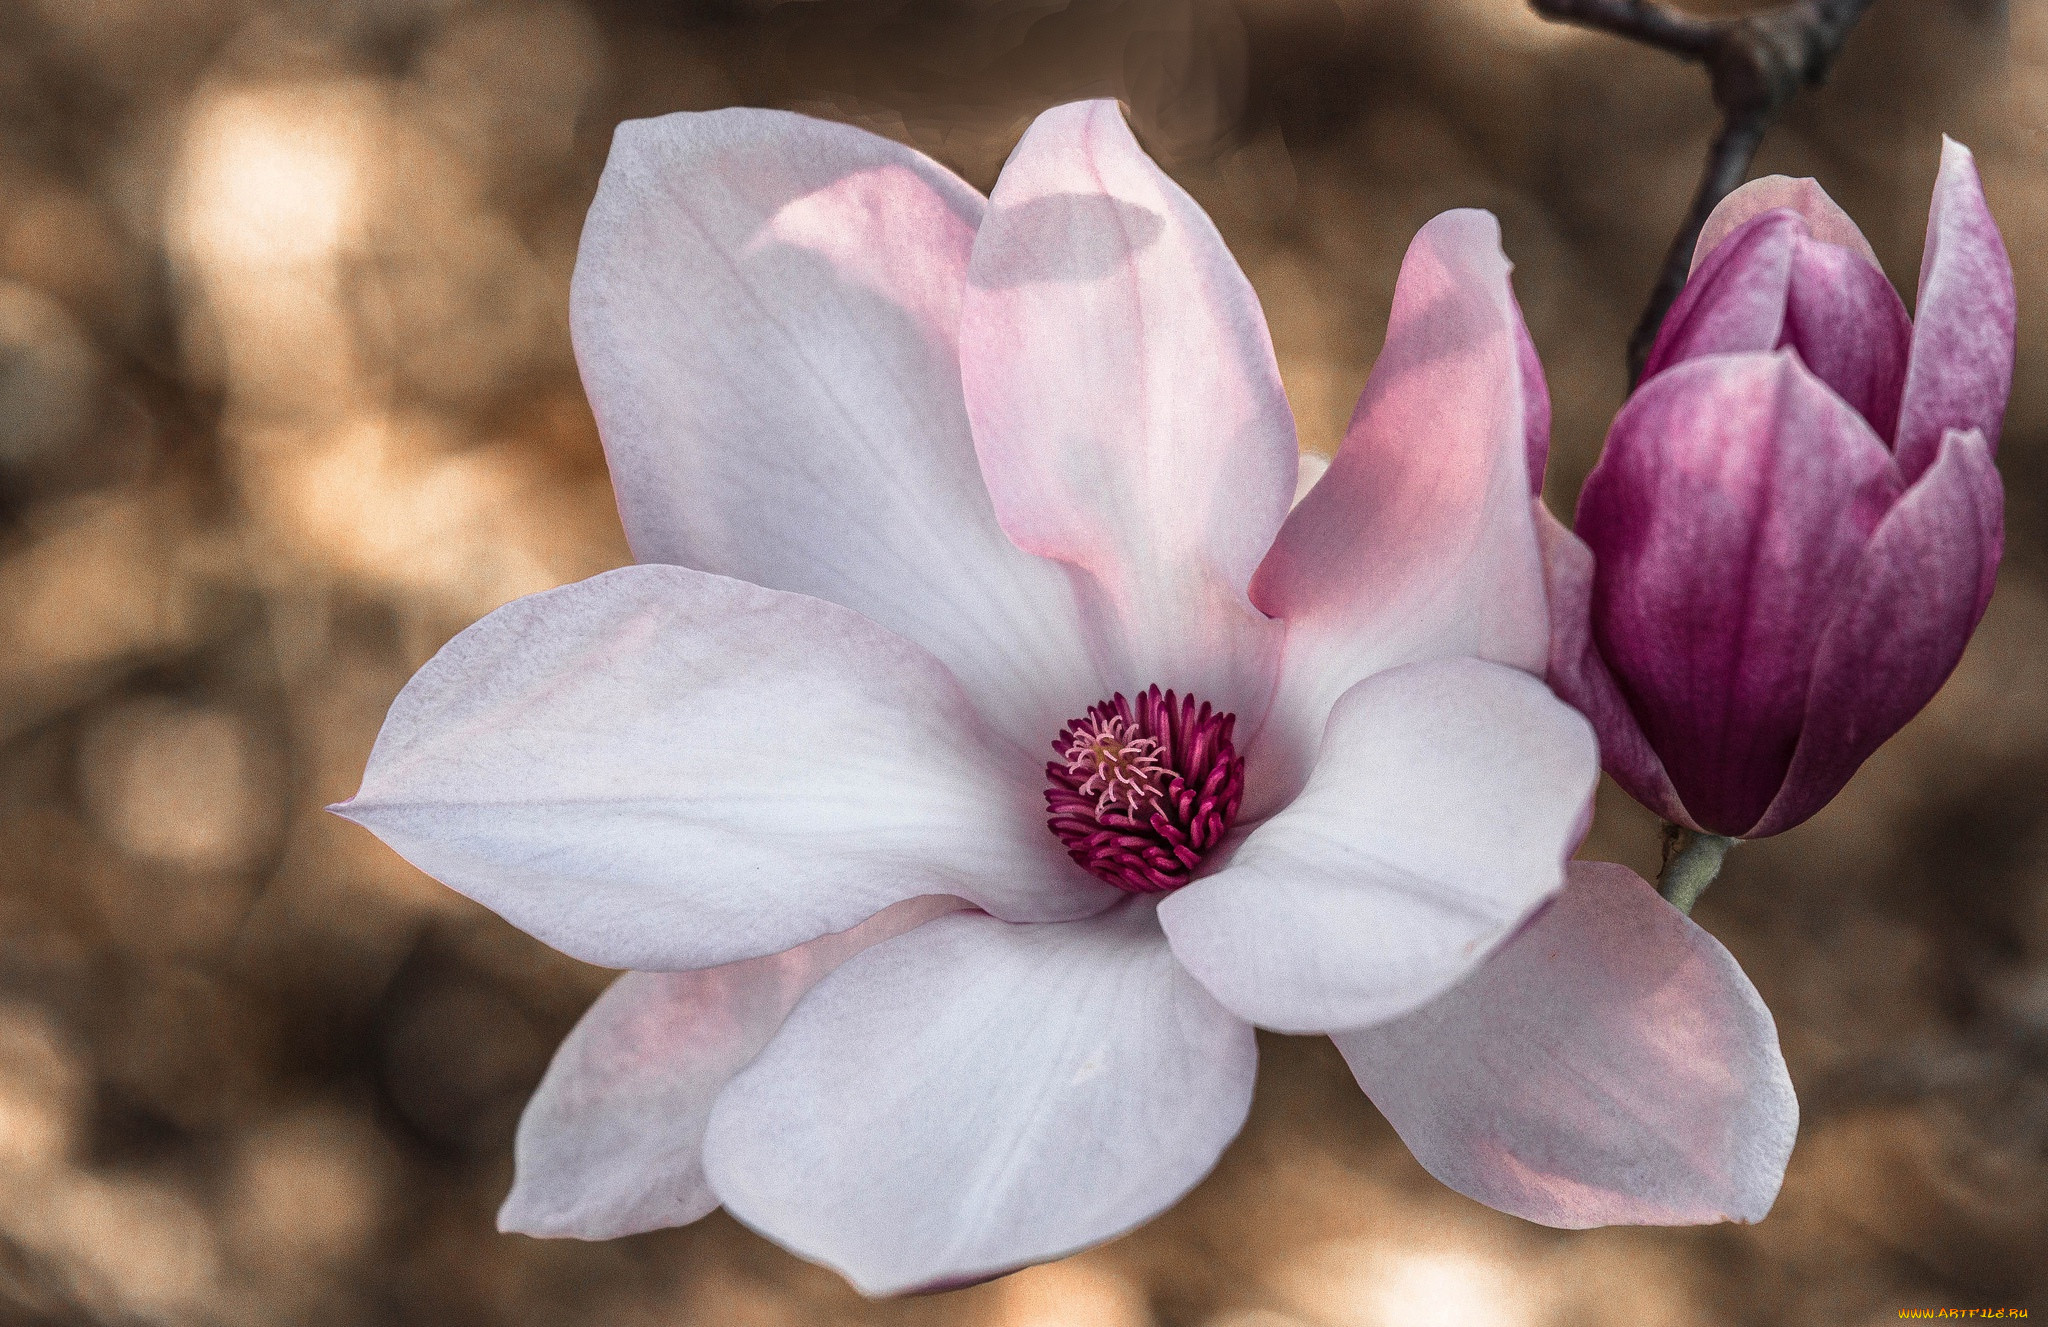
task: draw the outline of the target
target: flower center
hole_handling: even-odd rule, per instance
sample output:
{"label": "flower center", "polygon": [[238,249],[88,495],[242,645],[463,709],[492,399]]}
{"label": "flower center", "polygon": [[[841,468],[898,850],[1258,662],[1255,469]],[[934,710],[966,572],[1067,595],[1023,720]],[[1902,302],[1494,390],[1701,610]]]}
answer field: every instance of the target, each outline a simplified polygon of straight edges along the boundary
{"label": "flower center", "polygon": [[1120,693],[1067,723],[1052,746],[1059,759],[1046,764],[1049,827],[1079,865],[1106,882],[1133,893],[1160,893],[1179,888],[1228,830],[1242,799],[1244,763],[1231,742],[1236,717],[1153,685],[1131,702]]}

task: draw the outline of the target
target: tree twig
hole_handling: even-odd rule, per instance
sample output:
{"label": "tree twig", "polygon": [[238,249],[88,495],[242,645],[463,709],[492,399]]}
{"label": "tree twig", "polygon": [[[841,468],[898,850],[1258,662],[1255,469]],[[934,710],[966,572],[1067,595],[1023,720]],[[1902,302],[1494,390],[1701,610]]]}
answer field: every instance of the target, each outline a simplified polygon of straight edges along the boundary
{"label": "tree twig", "polygon": [[1711,53],[1725,23],[1694,18],[1652,0],[1532,0],[1533,6],[1541,15],[1554,20],[1565,21],[1635,39],[1691,58],[1704,59]]}
{"label": "tree twig", "polygon": [[1530,0],[1534,9],[1545,17],[1605,31],[1665,50],[1705,66],[1722,119],[1685,221],[1674,238],[1643,315],[1627,346],[1630,387],[1636,385],[1661,323],[1684,284],[1700,232],[1713,208],[1745,179],[1763,137],[1802,87],[1821,83],[1851,31],[1874,0],[1796,0],[1765,12],[1732,19],[1700,19],[1653,0]]}

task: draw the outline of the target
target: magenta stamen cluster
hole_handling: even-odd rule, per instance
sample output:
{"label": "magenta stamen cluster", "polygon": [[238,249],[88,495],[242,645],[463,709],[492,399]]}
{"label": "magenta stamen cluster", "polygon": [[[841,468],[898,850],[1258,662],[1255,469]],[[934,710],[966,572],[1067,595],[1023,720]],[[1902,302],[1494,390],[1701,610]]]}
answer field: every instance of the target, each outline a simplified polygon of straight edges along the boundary
{"label": "magenta stamen cluster", "polygon": [[1231,743],[1235,717],[1153,685],[1131,703],[1121,692],[1067,723],[1052,746],[1059,759],[1046,765],[1049,826],[1079,865],[1106,882],[1133,893],[1163,893],[1186,884],[1195,868],[1228,830],[1242,799],[1244,762]]}

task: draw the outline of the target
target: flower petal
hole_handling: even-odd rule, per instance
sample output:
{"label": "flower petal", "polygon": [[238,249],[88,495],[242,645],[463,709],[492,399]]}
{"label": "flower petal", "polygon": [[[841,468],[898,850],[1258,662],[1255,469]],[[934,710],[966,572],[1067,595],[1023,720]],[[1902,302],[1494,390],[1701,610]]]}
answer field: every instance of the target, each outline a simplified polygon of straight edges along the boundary
{"label": "flower petal", "polygon": [[1407,1013],[1454,984],[1563,881],[1564,861],[1587,829],[1597,771],[1596,745],[1586,722],[1526,673],[1469,658],[1406,665],[1358,683],[1334,708],[1314,775],[1291,805],[1251,832],[1226,868],[1176,891],[1160,907],[1160,918],[1176,955],[1230,1010],[1259,1025],[1292,1033],[1361,1026]]}
{"label": "flower petal", "polygon": [[702,1141],[713,1103],[728,1081],[758,1055],[801,997],[821,978],[864,949],[966,905],[956,898],[928,896],[893,905],[856,927],[776,954],[686,973],[625,973],[593,1004],[560,1047],[519,1122],[514,1185],[498,1214],[499,1229],[533,1235],[603,1239],[696,1221],[718,1205],[702,1169]]}
{"label": "flower petal", "polygon": [[1304,453],[1300,456],[1296,491],[1292,505],[1297,505],[1312,490],[1329,468],[1328,458],[1316,453]]}
{"label": "flower petal", "polygon": [[1794,254],[1806,232],[1801,217],[1779,210],[1753,218],[1698,263],[1661,324],[1640,378],[1645,383],[1675,364],[1704,355],[1775,350],[1782,343]]}
{"label": "flower petal", "polygon": [[1776,210],[1788,210],[1801,216],[1813,238],[1860,254],[1874,269],[1882,266],[1859,227],[1812,178],[1772,175],[1749,181],[1728,194],[1709,216],[1697,241],[1690,270],[1696,273],[1704,260],[1732,234],[1757,216]]}
{"label": "flower petal", "polygon": [[335,810],[367,827],[421,869],[570,955],[600,965],[648,970],[694,969],[777,952],[857,924],[890,904],[923,894],[956,894],[1004,917],[1044,921],[1094,913],[1118,896],[1068,862],[1043,823],[1039,772],[986,733],[944,667],[919,648],[839,606],[676,567],[633,566],[508,604],[456,637],[399,693],[372,752],[359,796]]}
{"label": "flower petal", "polygon": [[1980,432],[1995,455],[2011,384],[2015,350],[2015,293],[2013,273],[2002,238],[1986,204],[1970,150],[1946,136],[1931,207],[1914,316],[1914,336],[1895,446],[1899,466],[1910,484],[1933,462],[1949,430]]}
{"label": "flower petal", "polygon": [[1552,409],[1541,359],[1518,304],[1514,307],[1518,362],[1523,386],[1523,406],[1526,449],[1526,466],[1531,496],[1541,497],[1551,442]]}
{"label": "flower petal", "polygon": [[1890,440],[1895,430],[1912,335],[1912,324],[1894,287],[1882,270],[1849,249],[1803,237],[1794,244],[1781,344],[1797,349],[1805,366],[1864,416],[1880,439]]}
{"label": "flower petal", "polygon": [[962,367],[975,442],[1002,527],[1021,548],[1086,569],[1101,586],[1130,656],[1117,662],[1130,687],[1174,684],[1254,723],[1270,689],[1270,671],[1259,662],[1277,643],[1278,631],[1249,606],[1245,586],[1285,515],[1296,483],[1296,437],[1260,305],[1208,217],[1140,150],[1113,101],[1054,107],[1035,120],[1003,169],[975,244],[961,326]]}
{"label": "flower petal", "polygon": [[1809,368],[1867,418],[1882,439],[1892,438],[1912,330],[1905,309],[1861,232],[1813,180],[1777,176],[1742,186],[1716,209],[1697,246],[1687,284],[1664,321],[1645,368],[1645,379],[1681,360],[1708,354],[1796,348]]}
{"label": "flower petal", "polygon": [[1797,1105],[1769,1011],[1730,953],[1623,866],[1574,861],[1565,890],[1462,985],[1405,1019],[1333,1037],[1361,1085],[1426,1168],[1449,1187],[1505,1212],[1556,1228],[1761,1220],[1775,1200],[1796,1135]]}
{"label": "flower petal", "polygon": [[713,1188],[734,1215],[805,1257],[837,1268],[867,1294],[882,1294],[971,1280],[1063,1255],[1127,1230],[1172,1204],[1207,1172],[1246,1118],[1257,1056],[1251,1029],[1224,1011],[1174,960],[1158,930],[1150,901],[1133,899],[1088,922],[1018,927],[972,913],[940,918],[859,956],[817,986],[758,1060],[734,1080],[714,1108],[704,1152]]}
{"label": "flower petal", "polygon": [[1253,581],[1253,601],[1287,625],[1286,651],[1272,716],[1250,745],[1246,816],[1270,813],[1301,785],[1332,706],[1357,681],[1384,668],[1419,659],[1471,654],[1540,673],[1548,646],[1541,571],[1529,504],[1535,404],[1523,349],[1526,339],[1494,217],[1482,211],[1447,211],[1423,227],[1407,251],[1397,284],[1387,338],[1331,469],[1288,518]]}
{"label": "flower petal", "polygon": [[1929,701],[1953,670],[1988,604],[2003,548],[2003,489],[1987,443],[1975,432],[1948,434],[1939,458],[1888,514],[1870,541],[1840,607],[1821,639],[1805,704],[1805,722],[1784,786],[1751,836],[1778,833],[1806,819],[1833,798],[1864,760]]}
{"label": "flower petal", "polygon": [[639,561],[684,565],[844,604],[934,652],[993,722],[1029,751],[1102,690],[1067,572],[1017,550],[998,528],[973,450],[959,379],[957,335],[969,250],[986,204],[974,191],[916,151],[859,130],[777,111],[729,110],[622,124],[583,232],[572,290],[571,321],[578,358],[604,441],[628,537]]}
{"label": "flower petal", "polygon": [[1602,765],[1631,796],[1666,820],[1696,829],[1678,797],[1662,764],[1593,642],[1590,609],[1595,570],[1591,551],[1537,501],[1536,521],[1543,552],[1552,626],[1550,662],[1547,679],[1559,697],[1588,717],[1598,738]]}
{"label": "flower petal", "polygon": [[1600,461],[1582,491],[1575,531],[1596,557],[1591,612],[1595,641],[1695,824],[1719,834],[1748,833],[1778,791],[1797,745],[1814,654],[1876,526],[1898,495],[1899,479],[1887,451],[1866,422],[1786,352],[1764,355],[1725,355],[1685,361],[1643,385],[1618,415]]}

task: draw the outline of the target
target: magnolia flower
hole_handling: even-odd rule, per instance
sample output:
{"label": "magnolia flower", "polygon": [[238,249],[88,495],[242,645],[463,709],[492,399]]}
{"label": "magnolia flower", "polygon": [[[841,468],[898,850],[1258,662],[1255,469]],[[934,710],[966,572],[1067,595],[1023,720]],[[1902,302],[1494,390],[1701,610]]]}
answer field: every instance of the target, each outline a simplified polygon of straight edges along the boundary
{"label": "magnolia flower", "polygon": [[1161,1212],[1205,1174],[1245,1119],[1256,1067],[1252,1027],[1329,1031],[1427,1165],[1470,1194],[1555,1225],[1758,1217],[1773,1198],[1790,1144],[1792,1101],[1768,1015],[1726,952],[1620,868],[1564,866],[1587,821],[1597,758],[1589,727],[1542,685],[1548,626],[1532,507],[1549,410],[1490,215],[1453,211],[1425,226],[1404,261],[1385,348],[1335,463],[1293,512],[1298,444],[1257,299],[1206,217],[1140,150],[1111,102],[1050,110],[1023,137],[988,201],[915,151],[853,129],[768,110],[681,115],[621,127],[585,229],[573,286],[572,329],[638,564],[507,605],[455,638],[397,697],[348,815],[436,877],[576,958],[626,970],[563,1044],[522,1119],[504,1229],[596,1239],[692,1221],[718,1206],[873,1294],[961,1283],[1089,1246]]}
{"label": "magnolia flower", "polygon": [[1556,629],[1550,676],[1560,693],[1594,720],[1607,770],[1635,797],[1673,823],[1728,836],[1757,837],[1792,828],[1827,804],[1873,751],[1929,701],[1955,666],[1988,602],[2003,545],[2002,487],[1992,459],[2011,381],[2014,350],[2014,279],[1967,148],[1946,140],[1925,242],[1915,322],[1907,314],[1859,230],[1812,180],[1759,179],[1730,194],[1705,225],[1691,277],[1654,344],[1643,384],[1620,412],[1580,498],[1575,536],[1545,523]]}

